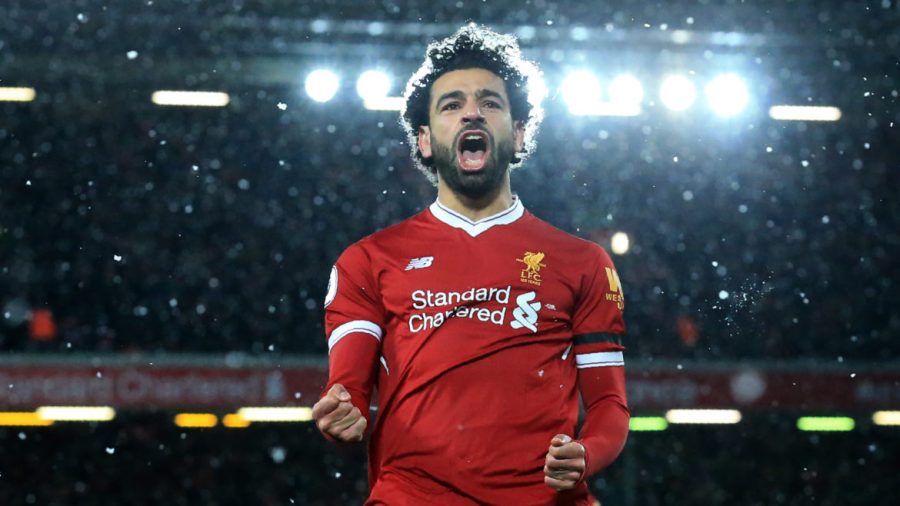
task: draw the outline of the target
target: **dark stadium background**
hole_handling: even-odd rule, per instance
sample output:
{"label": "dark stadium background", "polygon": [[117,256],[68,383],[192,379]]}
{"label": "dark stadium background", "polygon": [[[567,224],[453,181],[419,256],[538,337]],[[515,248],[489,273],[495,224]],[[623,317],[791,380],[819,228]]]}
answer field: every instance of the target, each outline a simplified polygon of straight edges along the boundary
{"label": "dark stadium background", "polygon": [[[900,498],[900,427],[875,423],[872,413],[900,409],[898,253],[900,12],[896,1],[711,2],[391,1],[65,2],[6,1],[0,3],[0,87],[33,87],[31,102],[0,102],[0,413],[29,413],[48,404],[109,405],[117,410],[114,421],[0,426],[0,505],[361,504],[366,489],[364,447],[341,449],[326,444],[310,422],[255,422],[243,429],[223,427],[225,416],[248,403],[309,407],[322,386],[326,357],[321,305],[331,264],[349,243],[422,209],[434,199],[434,190],[413,167],[395,112],[365,110],[353,87],[359,71],[376,64],[391,71],[395,96],[434,38],[446,36],[469,19],[521,35],[525,54],[541,63],[550,92],[537,152],[513,178],[514,188],[531,211],[563,229],[607,246],[614,231],[629,234],[629,252],[614,257],[626,294],[628,392],[634,417],[662,417],[670,408],[737,408],[743,419],[734,425],[669,425],[664,431],[633,431],[621,458],[590,483],[603,505],[888,505]],[[557,88],[566,72],[588,67],[604,81],[627,70],[644,85],[643,112],[635,117],[577,117],[568,113]],[[731,120],[716,119],[703,104],[702,84],[720,71],[735,71],[748,82],[749,109]],[[696,105],[681,114],[667,111],[657,100],[658,80],[673,71],[687,73],[701,88]],[[227,107],[167,107],[149,99],[159,89],[222,91],[231,96]],[[766,111],[775,104],[832,105],[843,111],[837,122],[773,120]],[[342,86],[333,100],[318,104],[304,94],[304,76],[323,65],[342,74]],[[802,416],[849,416],[852,431],[799,430]],[[172,418],[182,412],[214,414],[215,428],[179,428]]]}

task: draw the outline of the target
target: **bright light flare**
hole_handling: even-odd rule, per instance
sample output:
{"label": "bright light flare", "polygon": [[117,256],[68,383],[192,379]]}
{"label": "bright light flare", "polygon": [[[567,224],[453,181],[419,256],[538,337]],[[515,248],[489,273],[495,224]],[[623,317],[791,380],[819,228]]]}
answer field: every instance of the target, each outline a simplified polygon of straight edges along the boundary
{"label": "bright light flare", "polygon": [[726,118],[735,116],[744,110],[749,101],[749,94],[746,83],[742,78],[735,74],[731,73],[717,76],[705,87],[705,94],[710,107],[717,116]]}
{"label": "bright light flare", "polygon": [[358,77],[356,85],[356,89],[359,96],[365,101],[376,100],[387,96],[391,88],[391,79],[385,72],[378,70],[367,70]]}
{"label": "bright light flare", "polygon": [[854,418],[845,417],[807,416],[798,418],[797,423],[797,428],[802,431],[825,432],[843,432],[852,431],[855,426]]}
{"label": "bright light flare", "polygon": [[560,90],[562,97],[570,112],[575,115],[585,115],[590,108],[595,104],[599,103],[601,96],[601,86],[597,77],[591,72],[587,70],[578,70],[567,75],[564,79],[561,85]]}
{"label": "bright light flare", "polygon": [[222,92],[193,91],[173,90],[157,90],[151,96],[151,100],[155,105],[176,106],[203,107],[225,107],[230,101],[229,94]]}
{"label": "bright light flare", "polygon": [[873,414],[872,419],[874,424],[882,426],[900,426],[900,411],[878,411]]}
{"label": "bright light flare", "polygon": [[102,406],[47,406],[38,408],[35,412],[39,417],[45,420],[58,421],[109,421],[114,419],[116,412],[112,407]]}
{"label": "bright light flare", "polygon": [[614,254],[619,255],[623,255],[627,253],[629,249],[630,245],[630,240],[628,234],[624,232],[616,232],[611,238],[611,249]]}
{"label": "bright light flare", "polygon": [[230,428],[245,428],[251,425],[249,421],[236,414],[226,414],[222,420],[223,426]]}
{"label": "bright light flare", "polygon": [[613,79],[609,86],[609,96],[610,102],[617,104],[630,105],[637,105],[641,103],[644,97],[644,91],[640,81],[632,75],[628,74],[622,74]]}
{"label": "bright light flare", "polygon": [[607,102],[598,102],[590,104],[586,104],[576,111],[570,111],[573,115],[582,116],[599,116],[622,117],[629,117],[641,115],[642,110],[639,104],[622,104]]}
{"label": "bright light flare", "polygon": [[26,87],[0,87],[0,101],[27,102],[33,101],[36,95],[36,92],[34,88]]}
{"label": "bright light flare", "polygon": [[629,421],[629,430],[634,432],[655,431],[664,431],[668,426],[667,420],[663,417],[644,417],[632,416]]}
{"label": "bright light flare", "polygon": [[176,426],[184,428],[208,428],[217,426],[218,420],[216,414],[204,413],[179,413],[174,418],[174,422]]}
{"label": "bright light flare", "polygon": [[741,414],[738,410],[720,409],[674,409],[667,411],[665,417],[668,422],[674,424],[735,424],[740,422],[742,418]]}
{"label": "bright light flare", "polygon": [[0,426],[48,426],[54,423],[52,420],[46,420],[40,417],[34,412],[0,412]]}
{"label": "bright light flare", "polygon": [[363,104],[366,109],[377,111],[401,111],[405,103],[404,97],[400,96],[396,97],[392,96],[387,96],[364,100]]}
{"label": "bright light flare", "polygon": [[323,103],[332,99],[336,94],[340,85],[340,78],[332,71],[325,69],[317,69],[308,74],[305,81],[305,90],[308,96],[317,102]]}
{"label": "bright light flare", "polygon": [[680,112],[686,110],[692,106],[696,99],[697,92],[695,86],[691,80],[682,75],[670,75],[663,80],[660,89],[660,99],[665,106],[671,110]]}
{"label": "bright light flare", "polygon": [[535,106],[540,106],[545,98],[549,95],[549,89],[542,75],[541,74],[531,75],[528,81],[528,99],[529,103]]}
{"label": "bright light flare", "polygon": [[312,420],[312,409],[309,407],[246,407],[238,410],[237,415],[250,422],[303,422]]}
{"label": "bright light flare", "polygon": [[772,119],[788,121],[838,121],[842,116],[841,110],[837,107],[829,106],[809,106],[787,105],[776,105],[769,108],[769,115]]}

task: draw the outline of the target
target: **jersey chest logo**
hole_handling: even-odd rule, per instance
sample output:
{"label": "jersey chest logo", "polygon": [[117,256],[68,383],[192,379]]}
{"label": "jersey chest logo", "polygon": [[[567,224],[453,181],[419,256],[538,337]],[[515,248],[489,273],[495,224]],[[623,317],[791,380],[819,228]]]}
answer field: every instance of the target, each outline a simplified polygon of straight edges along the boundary
{"label": "jersey chest logo", "polygon": [[415,269],[422,269],[427,268],[431,266],[434,260],[434,256],[425,256],[411,259],[404,270],[409,271]]}
{"label": "jersey chest logo", "polygon": [[529,329],[533,333],[537,332],[538,312],[542,307],[540,302],[534,300],[536,297],[536,293],[533,291],[519,295],[516,299],[517,306],[513,311],[513,315],[514,321],[511,322],[511,327],[515,329],[525,328]]}
{"label": "jersey chest logo", "polygon": [[545,253],[541,252],[532,252],[526,251],[522,258],[517,258],[516,261],[520,263],[525,264],[525,268],[520,271],[520,281],[536,286],[541,286],[542,279],[540,272],[541,268],[546,267],[546,264],[542,263],[545,257]]}

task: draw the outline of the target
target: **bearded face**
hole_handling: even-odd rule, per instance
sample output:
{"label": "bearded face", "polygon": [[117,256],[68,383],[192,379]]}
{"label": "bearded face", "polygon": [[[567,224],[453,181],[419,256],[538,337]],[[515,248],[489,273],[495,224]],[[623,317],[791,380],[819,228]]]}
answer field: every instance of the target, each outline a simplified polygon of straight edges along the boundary
{"label": "bearded face", "polygon": [[430,158],[439,178],[439,182],[455,193],[473,200],[480,200],[496,192],[504,182],[510,164],[523,141],[524,131],[521,126],[513,122],[504,80],[486,69],[473,68],[447,72],[432,84],[429,125],[420,130],[419,147],[424,157]]}
{"label": "bearded face", "polygon": [[463,128],[451,144],[432,143],[433,155],[433,166],[437,171],[440,179],[444,181],[451,190],[470,199],[479,200],[491,194],[503,183],[504,177],[515,154],[515,149],[512,138],[498,140],[484,129]]}

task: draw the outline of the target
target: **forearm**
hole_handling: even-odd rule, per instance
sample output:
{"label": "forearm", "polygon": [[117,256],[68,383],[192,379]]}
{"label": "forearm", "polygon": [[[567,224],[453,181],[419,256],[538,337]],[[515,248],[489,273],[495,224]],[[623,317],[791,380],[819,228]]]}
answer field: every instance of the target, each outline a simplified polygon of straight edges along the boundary
{"label": "forearm", "polygon": [[351,395],[351,403],[358,408],[366,419],[367,423],[371,423],[369,407],[377,370],[378,358],[380,354],[380,342],[371,335],[363,333],[356,333],[343,338],[331,351],[329,355],[329,375],[328,382],[323,391],[327,392],[334,384],[341,384]]}
{"label": "forearm", "polygon": [[620,454],[627,439],[630,414],[626,403],[623,367],[601,367],[579,370],[579,383],[586,410],[586,416],[579,435],[579,440],[586,449],[586,466],[585,477],[593,475],[609,466]]}

